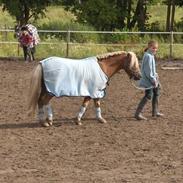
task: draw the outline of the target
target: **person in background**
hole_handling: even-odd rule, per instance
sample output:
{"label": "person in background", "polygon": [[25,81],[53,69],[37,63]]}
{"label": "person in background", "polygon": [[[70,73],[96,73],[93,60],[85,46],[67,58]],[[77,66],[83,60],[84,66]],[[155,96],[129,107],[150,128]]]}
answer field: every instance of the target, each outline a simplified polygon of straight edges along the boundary
{"label": "person in background", "polygon": [[21,29],[19,36],[19,41],[22,48],[23,48],[24,58],[25,61],[31,61],[35,60],[34,55],[35,51],[34,44],[34,40],[33,35],[29,32],[27,27],[25,26],[24,25]]}
{"label": "person in background", "polygon": [[156,68],[154,55],[155,55],[158,49],[158,42],[152,40],[150,41],[149,41],[143,57],[141,68],[142,77],[140,80],[140,86],[144,88],[146,88],[144,97],[143,97],[138,105],[138,106],[135,113],[135,118],[138,120],[148,120],[142,115],[142,111],[148,100],[152,100],[152,116],[155,117],[160,117],[165,116],[161,113],[160,113],[158,108],[160,91],[160,85],[158,75],[156,72]]}

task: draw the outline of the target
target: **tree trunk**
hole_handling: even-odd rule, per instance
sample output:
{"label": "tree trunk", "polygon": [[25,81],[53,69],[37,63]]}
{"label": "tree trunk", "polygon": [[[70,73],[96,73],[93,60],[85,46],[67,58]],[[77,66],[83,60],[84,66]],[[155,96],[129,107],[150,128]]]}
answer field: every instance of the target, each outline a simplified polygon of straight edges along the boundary
{"label": "tree trunk", "polygon": [[19,7],[20,9],[20,13],[21,11],[20,17],[18,17],[19,22],[20,26],[26,25],[27,24],[29,19],[30,19],[30,10],[27,4],[27,1],[25,0],[21,0],[21,6]]}
{"label": "tree trunk", "polygon": [[130,29],[130,25],[131,15],[131,5],[132,1],[130,0],[128,0],[127,11],[127,28]]}
{"label": "tree trunk", "polygon": [[29,19],[29,9],[26,3],[24,6],[24,23],[27,24]]}
{"label": "tree trunk", "polygon": [[175,9],[175,0],[173,0],[172,3],[172,7],[171,18],[170,31],[173,31],[174,25]]}
{"label": "tree trunk", "polygon": [[171,1],[173,0],[168,0],[167,4],[168,2],[167,7],[167,12],[166,25],[166,31],[170,31],[170,22],[171,8]]}
{"label": "tree trunk", "polygon": [[117,0],[117,7],[119,8],[118,23],[117,27],[120,28],[124,28],[125,26],[125,21],[127,9],[127,0]]}
{"label": "tree trunk", "polygon": [[137,21],[139,30],[144,31],[145,29],[146,15],[146,5],[144,1],[146,0],[139,0],[139,5],[140,3],[139,8],[139,14],[137,18]]}
{"label": "tree trunk", "polygon": [[138,25],[137,23],[139,30],[143,30],[145,29],[145,25],[146,19],[147,18],[146,15],[146,5],[145,1],[147,0],[138,0],[135,12],[132,20],[130,24],[130,29],[132,29],[135,25],[137,21]]}
{"label": "tree trunk", "polygon": [[140,0],[137,2],[137,4],[136,8],[132,21],[130,23],[130,29],[132,29],[135,25],[137,21],[137,16],[138,18],[140,4]]}

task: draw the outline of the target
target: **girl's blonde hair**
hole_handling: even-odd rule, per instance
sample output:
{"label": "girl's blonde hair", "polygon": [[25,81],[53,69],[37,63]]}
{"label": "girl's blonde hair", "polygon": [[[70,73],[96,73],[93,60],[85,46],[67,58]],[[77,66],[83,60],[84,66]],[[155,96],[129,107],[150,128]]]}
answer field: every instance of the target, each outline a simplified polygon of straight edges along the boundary
{"label": "girl's blonde hair", "polygon": [[149,44],[147,46],[144,50],[145,53],[148,49],[150,47],[153,45],[158,44],[159,43],[155,40],[151,40],[147,43]]}

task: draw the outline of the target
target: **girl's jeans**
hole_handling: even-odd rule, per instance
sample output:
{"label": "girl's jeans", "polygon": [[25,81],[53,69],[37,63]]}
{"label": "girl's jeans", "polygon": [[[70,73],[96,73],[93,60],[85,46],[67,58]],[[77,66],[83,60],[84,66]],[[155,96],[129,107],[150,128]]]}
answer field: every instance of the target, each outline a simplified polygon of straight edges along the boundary
{"label": "girl's jeans", "polygon": [[152,100],[153,97],[158,97],[160,94],[160,86],[159,84],[157,88],[153,88],[151,89],[145,90],[145,97],[150,100]]}
{"label": "girl's jeans", "polygon": [[35,47],[31,48],[26,46],[23,46],[24,59],[26,62],[28,58],[28,62],[29,61],[35,60],[34,55],[35,51]]}

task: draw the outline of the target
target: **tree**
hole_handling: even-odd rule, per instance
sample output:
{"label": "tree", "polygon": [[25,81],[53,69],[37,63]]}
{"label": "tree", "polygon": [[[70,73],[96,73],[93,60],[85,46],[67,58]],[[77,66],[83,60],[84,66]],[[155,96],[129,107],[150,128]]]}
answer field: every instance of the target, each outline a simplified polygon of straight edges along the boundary
{"label": "tree", "polygon": [[125,28],[131,29],[135,26],[137,25],[138,29],[142,31],[146,29],[146,23],[148,19],[147,4],[150,3],[156,3],[159,1],[155,0],[137,0],[139,1],[133,0],[88,0],[63,0],[63,6],[64,4],[67,10],[71,10],[76,16],[78,21],[83,23],[87,23],[93,26],[98,30],[112,30],[119,29],[121,30]]}
{"label": "tree", "polygon": [[138,0],[134,15],[129,27],[130,29],[134,27],[137,22],[137,25],[139,29],[139,30],[143,31],[145,29],[145,25],[147,18],[147,1],[145,0]]}
{"label": "tree", "polygon": [[118,21],[117,19],[118,9],[117,10],[116,5],[113,1],[109,0],[64,0],[63,4],[65,5],[67,10],[71,10],[76,16],[78,21],[82,23],[86,23],[91,25],[95,27],[98,30],[114,30]]}
{"label": "tree", "polygon": [[131,13],[132,9],[132,0],[128,0],[127,3],[127,28],[130,29]]}
{"label": "tree", "polygon": [[3,10],[7,10],[10,14],[11,15],[15,17],[17,22],[20,26],[27,23],[30,19],[30,18],[37,19],[40,15],[43,16],[45,11],[46,7],[53,2],[55,2],[58,0],[0,0],[0,4],[3,6]]}
{"label": "tree", "polygon": [[[116,28],[120,29],[124,29],[122,28],[126,27],[126,19],[128,15],[128,10],[127,8],[128,4],[128,0],[117,0],[116,2],[117,16]],[[115,2],[115,1],[113,2],[114,4]]]}
{"label": "tree", "polygon": [[173,31],[174,26],[174,22],[175,12],[176,6],[183,6],[183,1],[181,0],[167,0],[164,2],[167,6],[167,10],[166,25],[166,31]]}

